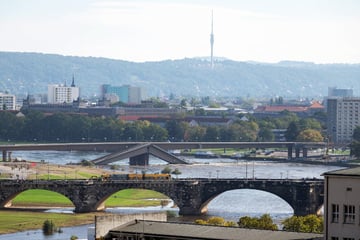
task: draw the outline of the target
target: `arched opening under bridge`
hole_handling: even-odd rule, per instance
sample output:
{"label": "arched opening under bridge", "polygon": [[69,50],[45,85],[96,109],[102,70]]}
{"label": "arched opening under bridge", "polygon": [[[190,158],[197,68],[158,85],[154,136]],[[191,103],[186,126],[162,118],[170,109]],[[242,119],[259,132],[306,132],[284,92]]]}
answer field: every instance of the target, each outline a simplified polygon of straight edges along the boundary
{"label": "arched opening under bridge", "polygon": [[30,209],[56,209],[60,211],[66,211],[73,212],[74,208],[74,204],[65,196],[57,192],[41,189],[30,189],[19,193],[12,198],[6,203],[4,207],[9,208],[14,208],[19,209],[23,208]]}
{"label": "arched opening under bridge", "polygon": [[262,190],[246,189],[240,189],[236,190],[231,190],[222,193],[213,198],[204,205],[203,208],[207,208],[206,216],[216,216],[223,217],[224,219],[237,222],[239,218],[244,216],[259,217],[264,214],[269,214],[275,222],[280,222],[286,218],[293,216],[294,210],[285,200],[274,194]]}
{"label": "arched opening under bridge", "polygon": [[134,213],[148,211],[165,211],[172,212],[177,216],[178,210],[174,201],[167,196],[159,192],[151,190],[135,188],[130,188],[128,189],[124,189],[113,193],[107,196],[100,201],[97,207],[99,209],[103,208],[106,212],[123,213]]}

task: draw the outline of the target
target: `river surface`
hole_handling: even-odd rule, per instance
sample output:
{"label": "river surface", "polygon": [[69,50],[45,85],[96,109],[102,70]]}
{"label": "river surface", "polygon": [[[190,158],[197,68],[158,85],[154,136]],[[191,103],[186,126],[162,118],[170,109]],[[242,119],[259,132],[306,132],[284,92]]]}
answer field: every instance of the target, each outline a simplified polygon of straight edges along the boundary
{"label": "river surface", "polygon": [[[323,178],[321,175],[325,172],[340,169],[339,167],[324,165],[310,165],[292,162],[252,161],[227,159],[223,158],[208,159],[186,158],[193,165],[168,165],[173,169],[178,168],[181,174],[175,177],[182,178],[287,178]],[[211,201],[208,206],[208,211],[204,218],[215,216],[219,216],[235,222],[242,216],[260,216],[266,213],[270,214],[276,223],[280,224],[282,220],[293,215],[293,209],[283,200],[275,195],[262,191],[246,189],[234,190],[223,193]],[[77,163],[84,159],[91,160],[102,156],[107,153],[62,152],[48,151],[42,152],[14,152],[12,156],[13,157],[34,161],[43,161],[55,164]],[[50,236],[44,236],[41,230],[28,231],[11,234],[0,235],[0,240],[11,239],[19,240],[27,238],[33,240],[51,240],[55,239],[60,240],[69,240],[72,235],[76,235],[81,239],[86,239],[89,225],[75,227],[63,228],[63,233]],[[121,171],[154,173],[159,172],[168,164],[160,159],[150,158],[150,165],[146,167],[129,167],[128,160],[124,160],[114,163],[120,166]],[[173,208],[170,205],[165,207],[131,208],[117,208],[107,209],[107,211],[115,213],[124,213],[144,211],[157,211],[162,210],[173,211],[176,215],[179,209]],[[169,220],[182,221],[193,221],[195,218],[187,217],[177,217]],[[72,209],[63,209],[62,211],[71,214]]]}

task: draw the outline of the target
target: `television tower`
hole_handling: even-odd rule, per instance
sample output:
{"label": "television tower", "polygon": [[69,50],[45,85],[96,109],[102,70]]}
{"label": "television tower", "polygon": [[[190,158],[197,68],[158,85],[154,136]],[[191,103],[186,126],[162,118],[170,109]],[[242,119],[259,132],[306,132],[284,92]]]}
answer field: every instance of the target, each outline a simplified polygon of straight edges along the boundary
{"label": "television tower", "polygon": [[211,66],[212,70],[214,68],[213,53],[214,38],[213,29],[213,12],[212,10],[211,23],[211,32],[210,36],[211,52]]}

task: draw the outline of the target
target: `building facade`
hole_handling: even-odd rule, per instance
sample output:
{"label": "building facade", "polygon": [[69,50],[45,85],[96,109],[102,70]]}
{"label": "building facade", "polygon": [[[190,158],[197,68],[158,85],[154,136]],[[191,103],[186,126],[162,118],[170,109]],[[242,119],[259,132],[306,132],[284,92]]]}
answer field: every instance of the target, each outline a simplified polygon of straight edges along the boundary
{"label": "building facade", "polygon": [[2,93],[0,93],[0,110],[16,110],[16,99],[15,95],[8,94]]}
{"label": "building facade", "polygon": [[74,77],[73,77],[71,86],[62,85],[54,84],[48,85],[48,103],[51,104],[56,104],[71,103],[74,101],[78,100],[78,99],[80,95],[80,91],[79,87],[76,87],[74,81]]}
{"label": "building facade", "polygon": [[325,233],[324,240],[358,240],[360,235],[360,167],[355,168],[345,169],[324,173],[325,183],[325,190],[324,213],[324,229]]}
{"label": "building facade", "polygon": [[329,87],[328,90],[328,97],[353,97],[353,89],[342,89],[334,87]]}
{"label": "building facade", "polygon": [[352,141],[353,132],[356,127],[360,125],[360,98],[354,97],[346,98],[332,97],[327,99],[327,114],[328,118],[327,127],[327,132],[330,142],[337,144],[346,144]]}
{"label": "building facade", "polygon": [[124,103],[131,104],[139,104],[143,98],[143,92],[141,88],[128,85],[118,86],[113,86],[108,84],[104,84],[103,86],[102,84],[102,96],[103,98],[111,101],[112,102],[116,102],[120,101]]}

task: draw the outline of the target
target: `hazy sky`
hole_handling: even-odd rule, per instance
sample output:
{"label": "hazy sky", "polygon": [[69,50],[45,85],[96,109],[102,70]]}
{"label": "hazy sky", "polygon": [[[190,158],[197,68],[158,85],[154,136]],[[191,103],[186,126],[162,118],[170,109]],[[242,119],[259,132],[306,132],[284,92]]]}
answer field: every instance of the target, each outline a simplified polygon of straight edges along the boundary
{"label": "hazy sky", "polygon": [[153,61],[169,59],[179,59],[210,55],[211,10],[214,15],[214,32],[215,38],[214,55],[240,61],[252,61],[275,62],[283,60],[311,61],[319,63],[360,63],[360,0],[158,0],[0,0],[0,51],[41,52],[67,55],[105,57],[133,61]]}

